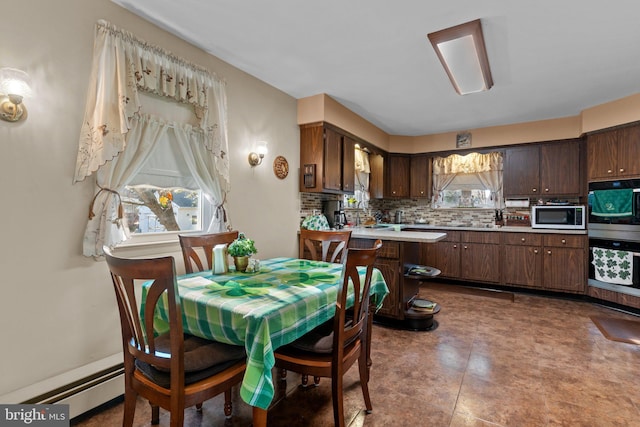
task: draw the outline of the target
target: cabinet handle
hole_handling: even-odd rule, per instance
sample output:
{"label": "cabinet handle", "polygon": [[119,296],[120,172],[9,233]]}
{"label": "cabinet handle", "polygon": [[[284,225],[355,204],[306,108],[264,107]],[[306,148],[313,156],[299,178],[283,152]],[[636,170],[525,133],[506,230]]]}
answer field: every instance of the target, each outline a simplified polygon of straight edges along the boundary
{"label": "cabinet handle", "polygon": [[613,172],[610,168],[608,171],[607,169],[607,173],[610,174]]}
{"label": "cabinet handle", "polygon": [[467,249],[469,248],[466,246],[464,246],[465,251]]}
{"label": "cabinet handle", "polygon": [[538,249],[534,249],[534,254],[538,254]]}
{"label": "cabinet handle", "polygon": [[549,192],[549,189],[547,188],[546,187],[545,192]]}
{"label": "cabinet handle", "polygon": [[624,168],[620,168],[619,171],[620,173],[621,171],[621,173],[625,171],[625,169]]}
{"label": "cabinet handle", "polygon": [[548,255],[551,255],[552,253],[552,252],[550,249],[548,252]]}
{"label": "cabinet handle", "polygon": [[538,189],[534,188],[533,187],[532,192],[536,193],[534,192],[537,192],[537,190]]}
{"label": "cabinet handle", "polygon": [[453,248],[456,249],[457,249],[457,245],[453,245]]}
{"label": "cabinet handle", "polygon": [[423,195],[424,193],[424,191],[420,191],[420,194]]}
{"label": "cabinet handle", "polygon": [[566,240],[564,239],[562,239],[561,242],[562,244],[566,244]]}
{"label": "cabinet handle", "polygon": [[525,238],[521,238],[521,241],[524,243],[526,239]]}

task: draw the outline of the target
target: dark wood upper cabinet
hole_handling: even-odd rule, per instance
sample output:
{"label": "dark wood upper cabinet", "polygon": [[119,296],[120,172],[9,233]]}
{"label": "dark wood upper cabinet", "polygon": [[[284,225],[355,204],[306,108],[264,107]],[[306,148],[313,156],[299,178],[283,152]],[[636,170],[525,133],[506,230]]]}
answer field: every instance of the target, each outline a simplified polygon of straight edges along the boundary
{"label": "dark wood upper cabinet", "polygon": [[411,158],[409,155],[399,154],[390,154],[388,157],[386,172],[385,172],[387,187],[385,193],[385,197],[394,198],[408,198],[410,195],[410,176]]}
{"label": "dark wood upper cabinet", "polygon": [[410,170],[410,197],[415,198],[429,198],[431,195],[431,178],[432,168],[431,157],[427,155],[414,155],[411,157]]}
{"label": "dark wood upper cabinet", "polygon": [[640,156],[640,125],[635,125],[629,127],[621,128],[590,135],[587,138],[587,168],[589,180],[598,180],[614,178],[627,178],[640,176],[640,162],[637,161]]}
{"label": "dark wood upper cabinet", "polygon": [[370,198],[375,199],[382,199],[384,196],[384,157],[380,154],[371,153],[369,157],[370,169],[371,173],[370,176],[369,188],[370,194]]}
{"label": "dark wood upper cabinet", "polygon": [[503,180],[504,184],[504,197],[545,197],[567,196],[578,197],[582,195],[581,174],[582,167],[581,142],[577,140],[528,145],[519,147],[510,147],[506,149]]}
{"label": "dark wood upper cabinet", "polygon": [[527,146],[507,148],[505,153],[503,179],[503,189],[504,197],[537,195],[540,193],[540,181],[539,177],[540,159],[540,151],[538,145],[527,145]]}
{"label": "dark wood upper cabinet", "polygon": [[300,125],[300,178],[299,191],[304,192],[353,193],[354,189],[354,151],[355,141],[349,136],[343,133],[339,129],[325,123],[315,123]]}

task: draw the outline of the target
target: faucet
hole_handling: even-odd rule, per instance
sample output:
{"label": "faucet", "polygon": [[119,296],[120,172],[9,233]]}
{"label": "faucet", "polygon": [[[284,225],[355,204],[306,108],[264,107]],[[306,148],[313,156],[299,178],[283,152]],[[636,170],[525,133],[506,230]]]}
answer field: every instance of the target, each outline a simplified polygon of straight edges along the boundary
{"label": "faucet", "polygon": [[358,226],[360,225],[360,213],[358,210],[356,213],[356,221],[355,225]]}

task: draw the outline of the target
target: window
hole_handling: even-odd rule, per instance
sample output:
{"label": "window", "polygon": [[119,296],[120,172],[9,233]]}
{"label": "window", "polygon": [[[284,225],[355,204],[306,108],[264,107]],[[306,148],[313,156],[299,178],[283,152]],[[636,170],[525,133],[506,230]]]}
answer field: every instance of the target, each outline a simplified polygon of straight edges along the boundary
{"label": "window", "polygon": [[465,156],[452,155],[445,158],[437,157],[433,159],[433,196],[432,207],[436,209],[461,208],[469,209],[478,208],[493,209],[502,207],[502,153],[497,152],[488,154],[472,153]]}

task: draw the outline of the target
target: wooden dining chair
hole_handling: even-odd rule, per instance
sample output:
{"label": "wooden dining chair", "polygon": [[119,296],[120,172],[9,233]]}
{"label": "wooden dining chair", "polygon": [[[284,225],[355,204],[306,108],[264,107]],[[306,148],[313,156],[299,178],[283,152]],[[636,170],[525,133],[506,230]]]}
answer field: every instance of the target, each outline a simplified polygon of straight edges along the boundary
{"label": "wooden dining chair", "polygon": [[[124,360],[125,392],[123,426],[133,426],[137,395],[143,396],[152,405],[152,424],[159,424],[159,406],[170,411],[170,426],[183,426],[185,408],[199,404],[221,393],[225,395],[224,414],[229,418],[232,412],[231,399],[231,387],[243,380],[246,364],[246,354],[243,347],[224,344],[185,334],[183,330],[181,309],[175,273],[174,257],[166,257],[151,259],[126,259],[114,257],[106,246],[104,252],[113,283],[120,315]],[[163,299],[168,307],[170,331],[154,336],[154,313],[158,302]],[[142,314],[136,298],[135,283],[153,280],[149,287]]]}
{"label": "wooden dining chair", "polygon": [[299,258],[304,259],[309,259],[319,261],[332,262],[339,262],[343,251],[347,248],[351,235],[351,230],[332,231],[316,230],[301,229],[299,239]]}
{"label": "wooden dining chair", "polygon": [[[286,391],[286,376],[289,371],[321,377],[331,378],[333,407],[335,426],[345,427],[343,400],[343,376],[357,360],[358,361],[360,381],[367,412],[373,411],[368,388],[369,374],[367,364],[367,328],[371,279],[378,250],[382,247],[382,242],[378,239],[372,248],[366,249],[348,248],[344,257],[342,275],[338,292],[334,318],[311,331],[289,345],[276,349],[275,353],[276,365],[280,370],[281,376],[280,390]],[[352,283],[354,294],[353,306],[347,310],[347,300],[350,282]],[[357,267],[366,267],[365,277],[362,281]]]}
{"label": "wooden dining chair", "polygon": [[[179,235],[179,239],[182,251],[186,273],[194,273],[194,263],[196,271],[212,270],[212,255],[213,249],[216,245],[225,243],[230,244],[238,237],[239,231],[223,232],[210,234],[192,235]],[[206,267],[203,263],[200,257],[204,252],[204,257],[206,261]]]}

